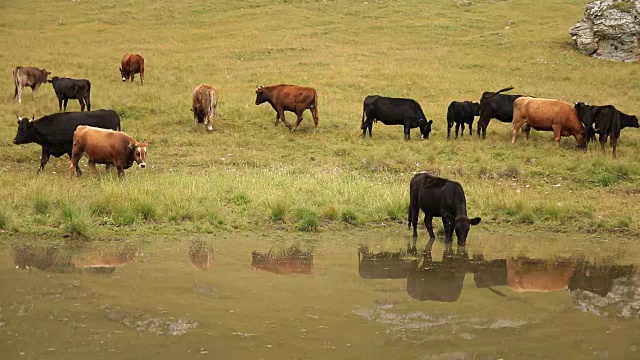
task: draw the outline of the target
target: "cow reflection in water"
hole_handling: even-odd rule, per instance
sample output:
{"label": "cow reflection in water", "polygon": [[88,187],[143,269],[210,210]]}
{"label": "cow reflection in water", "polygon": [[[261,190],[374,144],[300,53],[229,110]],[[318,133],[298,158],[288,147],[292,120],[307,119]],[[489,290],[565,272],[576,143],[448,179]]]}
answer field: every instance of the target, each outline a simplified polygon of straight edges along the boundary
{"label": "cow reflection in water", "polygon": [[514,292],[544,292],[562,290],[566,290],[576,262],[574,259],[568,259],[560,258],[553,260],[531,259],[524,257],[510,258],[507,261],[507,284]]}
{"label": "cow reflection in water", "polygon": [[213,250],[211,246],[207,243],[200,240],[192,240],[189,247],[189,259],[191,266],[195,269],[203,271],[207,271],[211,268],[211,263],[213,260]]}
{"label": "cow reflection in water", "polygon": [[53,246],[45,247],[34,247],[27,245],[14,248],[14,260],[17,268],[31,270],[35,268],[43,271],[59,273],[82,273],[111,274],[119,267],[141,255],[141,253],[134,248],[128,247],[118,250],[103,251],[94,248],[90,249],[83,249],[79,251],[69,250]]}
{"label": "cow reflection in water", "polygon": [[256,251],[252,251],[252,268],[264,270],[278,274],[311,274],[313,265],[313,256],[312,251],[302,251],[296,245],[282,251],[270,251],[263,253]]}

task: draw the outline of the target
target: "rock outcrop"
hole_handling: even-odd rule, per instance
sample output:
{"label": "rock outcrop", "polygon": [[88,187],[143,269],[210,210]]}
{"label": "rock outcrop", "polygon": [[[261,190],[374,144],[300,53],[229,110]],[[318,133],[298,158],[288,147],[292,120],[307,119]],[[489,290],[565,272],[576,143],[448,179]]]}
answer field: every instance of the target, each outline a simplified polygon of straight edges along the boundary
{"label": "rock outcrop", "polygon": [[639,42],[640,30],[640,0],[595,0],[586,5],[584,12],[584,18],[573,26],[569,31],[572,36],[574,45],[583,53],[597,58],[618,61],[637,61],[640,57],[640,46]]}

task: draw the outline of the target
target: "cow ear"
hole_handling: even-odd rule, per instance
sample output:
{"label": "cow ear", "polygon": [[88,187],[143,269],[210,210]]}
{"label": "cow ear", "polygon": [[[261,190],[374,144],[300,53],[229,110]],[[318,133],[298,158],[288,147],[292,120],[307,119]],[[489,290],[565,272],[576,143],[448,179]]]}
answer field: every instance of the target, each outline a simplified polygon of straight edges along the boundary
{"label": "cow ear", "polygon": [[433,122],[433,120],[429,120],[428,123],[428,124],[432,124]]}
{"label": "cow ear", "polygon": [[454,223],[455,219],[456,218],[452,215],[448,213],[445,213],[443,217],[444,220],[449,223]]}
{"label": "cow ear", "polygon": [[46,71],[47,75],[51,75],[52,72],[47,72]]}
{"label": "cow ear", "polygon": [[20,124],[21,118],[17,115],[16,114],[18,124]]}
{"label": "cow ear", "polygon": [[476,217],[471,219],[470,220],[470,224],[472,225],[476,225],[480,223],[481,222],[481,218],[480,217]]}

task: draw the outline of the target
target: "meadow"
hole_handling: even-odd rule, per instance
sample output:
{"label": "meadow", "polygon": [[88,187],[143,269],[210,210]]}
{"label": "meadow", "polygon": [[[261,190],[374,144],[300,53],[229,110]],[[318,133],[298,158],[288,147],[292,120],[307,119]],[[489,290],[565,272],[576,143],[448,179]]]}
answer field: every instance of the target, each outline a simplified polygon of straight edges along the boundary
{"label": "meadow", "polygon": [[[504,228],[516,232],[612,233],[629,237],[640,236],[640,172],[637,155],[640,144],[640,129],[623,129],[616,159],[593,143],[586,153],[575,149],[573,138],[563,138],[561,148],[557,149],[551,132],[532,132],[531,140],[510,144],[511,126],[492,119],[485,140],[467,134],[456,140],[446,140],[446,108],[452,100],[478,100],[482,92],[515,86],[513,93],[595,104],[612,104],[625,113],[637,115],[640,98],[637,64],[608,62],[590,58],[573,49],[568,29],[581,18],[585,1],[570,0],[380,1],[192,1],[63,1],[21,0],[0,7],[0,69],[0,115],[0,228],[4,234],[77,234],[94,237],[116,234],[251,231],[330,231],[354,227],[405,227],[410,179],[415,172],[425,171],[461,182],[466,191],[469,215],[483,217],[480,229]],[[14,99],[11,72],[17,66],[36,66],[53,72],[52,76],[87,78],[92,82],[92,109],[115,109],[121,117],[123,130],[139,140],[149,140],[148,169],[129,168],[123,180],[113,172],[93,177],[87,170],[81,178],[68,179],[68,157],[52,158],[42,174],[36,177],[41,148],[37,145],[13,146],[17,115],[39,117],[59,110],[51,84],[42,85],[35,102],[27,88],[21,105]],[[410,141],[404,142],[401,127],[374,124],[373,139],[363,138],[360,128],[363,98],[368,94],[414,98],[434,123],[430,139],[421,142],[416,128]],[[283,83],[315,87],[319,94],[320,129],[314,131],[310,112],[294,134],[281,125],[274,128],[275,112],[266,104],[255,106],[255,86]],[[190,110],[192,89],[203,81],[219,88],[220,100],[212,134],[195,124]],[[145,85],[122,83],[117,69],[124,53],[141,53],[145,58]],[[68,112],[80,110],[76,100],[69,100]]]}

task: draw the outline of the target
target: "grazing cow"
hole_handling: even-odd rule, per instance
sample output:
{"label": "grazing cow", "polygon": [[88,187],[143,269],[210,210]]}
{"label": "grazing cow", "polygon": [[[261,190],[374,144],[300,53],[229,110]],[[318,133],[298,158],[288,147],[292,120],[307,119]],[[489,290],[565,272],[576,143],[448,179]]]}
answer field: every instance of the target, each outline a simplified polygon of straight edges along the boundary
{"label": "grazing cow", "polygon": [[13,80],[15,88],[13,100],[17,96],[20,104],[21,102],[23,88],[27,86],[32,88],[32,93],[34,100],[36,97],[37,91],[41,84],[46,82],[48,75],[52,74],[45,69],[40,69],[32,67],[25,67],[17,66],[13,72]]}
{"label": "grazing cow", "polygon": [[[291,85],[281,84],[273,86],[258,86],[256,90],[256,99],[255,104],[259,105],[267,101],[277,113],[276,116],[275,125],[276,127],[281,119],[291,131],[295,131],[303,119],[302,114],[307,108],[311,111],[314,121],[317,130],[319,120],[318,113],[318,96],[317,92],[314,88]],[[285,119],[284,111],[294,112],[297,116],[297,121],[294,127]]]}
{"label": "grazing cow", "polygon": [[192,94],[192,111],[194,115],[194,119],[198,123],[203,123],[209,132],[213,130],[213,118],[215,115],[218,99],[218,93],[216,88],[208,84],[203,84],[197,85]]}
{"label": "grazing cow", "polygon": [[513,110],[512,139],[512,144],[515,144],[517,132],[522,127],[528,138],[528,130],[532,128],[539,131],[553,131],[557,147],[560,147],[560,140],[561,136],[573,136],[580,147],[584,147],[584,129],[573,106],[565,102],[553,99],[543,99],[528,97],[520,97],[514,101]]}
{"label": "grazing cow", "polygon": [[412,178],[410,184],[410,205],[408,211],[408,225],[413,227],[413,246],[415,250],[417,238],[417,225],[420,208],[425,213],[424,222],[431,239],[435,238],[432,225],[432,217],[441,217],[445,231],[445,243],[452,242],[454,230],[456,234],[458,245],[465,246],[469,230],[471,225],[476,225],[482,221],[480,217],[469,219],[467,215],[466,200],[463,188],[459,183],[420,172]]}
{"label": "grazing cow", "polygon": [[462,131],[461,135],[463,136],[465,123],[469,125],[469,135],[472,136],[472,126],[475,116],[480,116],[480,103],[468,101],[460,102],[454,101],[449,104],[447,115],[447,122],[448,126],[447,133],[447,138],[450,138],[451,129],[455,122],[455,137],[457,140],[460,127],[462,127]]}
{"label": "grazing cow", "polygon": [[59,111],[62,111],[63,107],[63,100],[64,102],[64,110],[66,113],[66,110],[68,99],[77,99],[83,112],[86,104],[87,110],[91,111],[90,95],[91,85],[90,81],[85,79],[80,79],[60,78],[56,76],[47,81],[51,83],[58,99],[59,105]]}
{"label": "grazing cow", "polygon": [[479,137],[482,132],[482,138],[486,139],[486,129],[488,126],[491,119],[494,118],[502,122],[511,122],[513,117],[513,104],[516,99],[523,95],[510,95],[500,94],[503,92],[512,90],[514,87],[508,87],[495,92],[484,92],[481,97],[480,102],[480,115],[477,125],[477,134]]}
{"label": "grazing cow", "polygon": [[[432,261],[431,249],[428,245],[426,250],[422,255],[422,259],[421,264],[411,269],[407,278],[407,294],[416,300],[423,301],[455,302],[459,297],[462,291],[465,275],[470,269],[470,264],[467,252],[460,246],[455,253],[451,248],[451,244],[447,244],[443,252],[442,261],[438,262]],[[415,262],[417,264],[419,260]]]}
{"label": "grazing cow", "polygon": [[566,289],[574,270],[575,260],[571,259],[557,259],[553,261],[526,258],[522,257],[516,258],[511,257],[507,259],[507,284],[514,292],[544,292],[561,290]]}
{"label": "grazing cow", "polygon": [[419,126],[421,139],[428,138],[431,131],[432,120],[428,120],[424,114],[419,103],[412,99],[396,98],[385,97],[376,95],[369,95],[364,100],[361,130],[363,131],[363,137],[366,136],[367,128],[371,138],[373,122],[378,120],[387,125],[404,125],[404,140],[410,140],[410,130]]}
{"label": "grazing cow", "polygon": [[[42,152],[40,166],[38,172],[39,173],[43,170],[51,155],[59,157],[66,153],[71,159],[73,144],[73,136],[74,132],[79,125],[86,125],[108,129],[116,130],[120,130],[120,119],[116,112],[109,110],[97,110],[99,111],[63,113],[51,114],[38,119],[18,118],[18,128],[16,136],[12,143],[17,144],[21,144],[36,143],[42,147]],[[82,171],[78,167],[78,175]]]}
{"label": "grazing cow", "polygon": [[146,139],[141,142],[137,142],[134,138],[123,132],[81,125],[75,130],[73,138],[73,149],[69,171],[69,177],[77,170],[79,161],[84,154],[88,159],[88,164],[93,174],[96,175],[97,171],[95,164],[104,164],[113,166],[117,169],[119,178],[124,175],[124,170],[130,168],[135,160],[140,168],[146,168],[147,143]]}
{"label": "grazing cow", "polygon": [[575,109],[581,122],[584,126],[585,131],[584,136],[587,142],[595,139],[595,134],[599,134],[599,141],[603,150],[608,138],[611,137],[611,145],[613,149],[613,156],[617,157],[616,149],[621,129],[625,127],[630,127],[639,128],[638,118],[634,115],[628,115],[621,112],[612,105],[598,106],[591,106],[580,102],[575,104]]}
{"label": "grazing cow", "polygon": [[143,85],[144,79],[144,59],[141,55],[137,54],[125,54],[121,61],[121,67],[119,68],[123,82],[125,82],[129,79],[132,83],[134,80],[134,75],[139,72],[140,76],[140,84]]}

